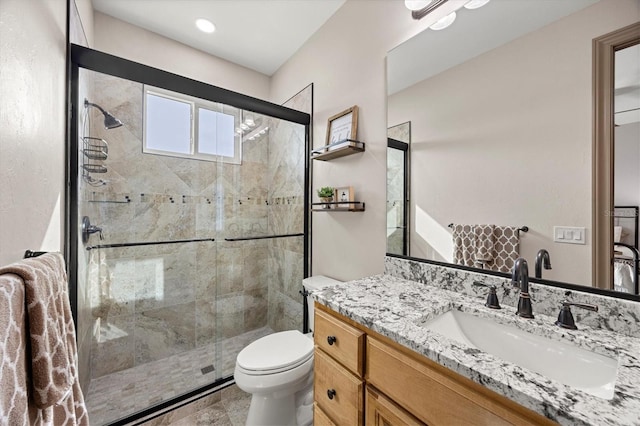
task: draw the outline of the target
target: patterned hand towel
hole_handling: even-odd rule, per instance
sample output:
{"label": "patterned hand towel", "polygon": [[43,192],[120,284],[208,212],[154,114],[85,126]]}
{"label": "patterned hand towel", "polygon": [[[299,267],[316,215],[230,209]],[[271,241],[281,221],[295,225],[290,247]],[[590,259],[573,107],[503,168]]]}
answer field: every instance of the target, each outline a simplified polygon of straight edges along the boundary
{"label": "patterned hand towel", "polygon": [[31,348],[31,389],[29,393],[36,407],[41,409],[44,423],[67,424],[88,424],[88,419],[81,389],[79,385],[77,367],[77,351],[75,337],[75,329],[69,304],[67,276],[63,257],[58,253],[49,253],[38,257],[25,260],[0,268],[0,274],[15,274],[24,281],[28,323],[26,328]]}
{"label": "patterned hand towel", "polygon": [[495,271],[506,272],[511,272],[516,259],[519,257],[519,251],[520,233],[518,227],[512,226],[495,226],[494,231],[494,259],[491,269]]}
{"label": "patterned hand towel", "polygon": [[490,267],[494,259],[494,225],[474,225],[472,227],[475,237],[473,241],[474,245],[474,254],[475,266],[485,269],[491,269]]}
{"label": "patterned hand towel", "polygon": [[474,248],[475,234],[471,225],[466,225],[454,224],[452,228],[453,229],[452,233],[454,249],[453,258],[453,263],[466,266],[475,266],[475,257]]}
{"label": "patterned hand towel", "polygon": [[0,425],[25,425],[34,424],[37,417],[37,411],[34,406],[29,406],[29,393],[27,377],[27,343],[25,326],[26,317],[24,283],[18,276],[11,274],[0,275]]}
{"label": "patterned hand towel", "polygon": [[[509,273],[519,255],[519,231],[517,227],[509,226],[481,225],[468,225],[454,224],[452,233],[454,249],[453,258],[453,263],[466,266],[480,267],[479,259],[492,259],[481,264],[486,269]],[[492,226],[492,238],[486,237],[485,230]],[[478,238],[478,233],[482,234],[482,238]],[[492,245],[492,250],[487,249]]]}

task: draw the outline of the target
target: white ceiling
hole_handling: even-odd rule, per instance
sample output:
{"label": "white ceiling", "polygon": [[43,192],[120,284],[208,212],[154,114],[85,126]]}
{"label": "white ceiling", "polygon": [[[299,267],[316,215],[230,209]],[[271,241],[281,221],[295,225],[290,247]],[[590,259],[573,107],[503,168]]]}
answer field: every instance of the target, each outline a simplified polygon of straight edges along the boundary
{"label": "white ceiling", "polygon": [[[462,8],[457,11],[457,17],[451,27],[438,31],[427,29],[389,52],[388,57],[388,94],[393,94],[423,80],[542,27],[552,22],[597,2],[598,0],[493,0],[479,9],[469,10]],[[460,8],[466,2],[458,2]]]}
{"label": "white ceiling", "polygon": [[[270,76],[276,71],[342,6],[345,0],[91,0],[95,10],[159,34],[211,54]],[[217,30],[210,34],[203,33],[194,26],[196,18],[206,18],[215,24]]]}

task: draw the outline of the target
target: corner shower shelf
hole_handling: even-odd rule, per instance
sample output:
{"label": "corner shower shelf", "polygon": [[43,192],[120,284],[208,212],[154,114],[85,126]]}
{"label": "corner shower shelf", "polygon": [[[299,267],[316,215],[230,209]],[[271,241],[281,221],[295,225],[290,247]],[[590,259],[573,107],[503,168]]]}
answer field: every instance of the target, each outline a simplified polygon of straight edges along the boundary
{"label": "corner shower shelf", "polygon": [[356,140],[346,139],[315,149],[311,151],[311,158],[317,160],[326,161],[345,156],[365,151],[365,143]]}
{"label": "corner shower shelf", "polygon": [[[353,201],[354,202],[347,202],[343,201],[341,202],[330,202],[328,203],[324,202],[312,203],[312,206],[318,206],[321,208],[312,208],[312,211],[317,212],[361,212],[365,211],[365,203]],[[343,205],[345,204],[350,204],[350,207],[337,207],[337,205]],[[325,208],[328,204],[331,208]]]}

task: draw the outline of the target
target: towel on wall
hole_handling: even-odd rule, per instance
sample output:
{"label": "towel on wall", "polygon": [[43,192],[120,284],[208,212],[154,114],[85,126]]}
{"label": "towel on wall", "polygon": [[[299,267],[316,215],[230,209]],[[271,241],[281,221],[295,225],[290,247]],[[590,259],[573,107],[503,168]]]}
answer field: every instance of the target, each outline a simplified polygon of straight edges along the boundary
{"label": "towel on wall", "polygon": [[518,227],[514,226],[496,226],[494,229],[494,257],[493,264],[491,269],[500,272],[511,272],[516,259],[519,257],[520,232]]}
{"label": "towel on wall", "polygon": [[613,275],[614,289],[615,291],[633,294],[635,293],[635,288],[633,276],[633,267],[631,261],[620,259],[614,259],[613,266]]}
{"label": "towel on wall", "polygon": [[476,266],[486,269],[494,260],[494,234],[495,230],[493,225],[477,225],[472,227],[474,234],[474,258]]}
{"label": "towel on wall", "polygon": [[477,267],[502,272],[510,272],[519,254],[519,231],[517,227],[509,226],[481,225],[472,225],[454,224],[452,233],[454,249],[453,258],[454,263],[466,266]]}
{"label": "towel on wall", "polygon": [[38,411],[34,405],[29,403],[28,377],[26,326],[25,294],[23,281],[17,276],[13,274],[0,275],[0,425],[24,425],[35,424],[38,418]]}
{"label": "towel on wall", "polygon": [[27,380],[29,403],[39,410],[40,423],[51,424],[88,425],[88,418],[83,396],[78,379],[75,329],[69,304],[67,276],[63,257],[58,253],[48,253],[36,258],[31,258],[0,268],[0,274],[13,274],[22,280],[24,287],[24,295],[26,306],[26,322],[25,331],[30,347],[27,361],[30,365],[30,376]]}
{"label": "towel on wall", "polygon": [[453,262],[456,264],[468,266],[475,266],[475,255],[474,251],[475,243],[475,234],[472,225],[468,225],[454,224],[452,228],[453,246],[454,244]]}

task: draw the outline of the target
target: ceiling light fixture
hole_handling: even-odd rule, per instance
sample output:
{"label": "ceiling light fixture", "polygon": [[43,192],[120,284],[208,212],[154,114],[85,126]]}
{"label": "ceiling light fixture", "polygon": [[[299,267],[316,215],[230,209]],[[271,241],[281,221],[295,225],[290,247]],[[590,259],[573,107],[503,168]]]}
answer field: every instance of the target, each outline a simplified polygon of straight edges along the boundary
{"label": "ceiling light fixture", "polygon": [[487,4],[490,0],[472,0],[467,3],[463,6],[467,9],[471,10],[479,8]]}
{"label": "ceiling light fixture", "polygon": [[[425,0],[421,1],[417,0],[405,0],[405,6],[410,10],[412,10],[411,14],[413,19],[417,20],[421,19],[426,16],[431,12],[446,2],[448,0]],[[415,8],[419,6],[423,6],[416,10]]]}
{"label": "ceiling light fixture", "polygon": [[428,6],[432,1],[433,0],[405,0],[405,5],[408,9],[412,11],[416,11],[424,8]]}
{"label": "ceiling light fixture", "polygon": [[215,26],[212,22],[208,20],[203,18],[198,18],[195,22],[197,28],[201,31],[207,33],[213,33],[215,30]]}
{"label": "ceiling light fixture", "polygon": [[456,17],[456,12],[452,12],[439,20],[428,28],[435,30],[441,30],[446,28],[452,24],[455,21]]}

